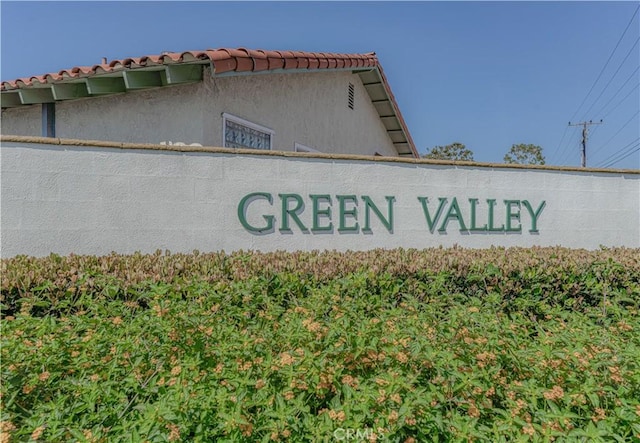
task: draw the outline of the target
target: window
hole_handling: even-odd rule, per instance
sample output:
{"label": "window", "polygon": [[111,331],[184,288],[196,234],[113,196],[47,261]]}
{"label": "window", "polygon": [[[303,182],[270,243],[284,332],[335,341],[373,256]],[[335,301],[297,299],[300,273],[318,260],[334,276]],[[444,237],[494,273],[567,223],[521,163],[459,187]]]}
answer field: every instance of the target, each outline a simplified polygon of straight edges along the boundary
{"label": "window", "polygon": [[321,152],[317,150],[301,144],[295,142],[294,147],[295,152]]}
{"label": "window", "polygon": [[261,126],[238,117],[223,112],[223,146],[233,148],[243,148],[267,150],[272,150],[273,138],[275,132],[271,129]]}

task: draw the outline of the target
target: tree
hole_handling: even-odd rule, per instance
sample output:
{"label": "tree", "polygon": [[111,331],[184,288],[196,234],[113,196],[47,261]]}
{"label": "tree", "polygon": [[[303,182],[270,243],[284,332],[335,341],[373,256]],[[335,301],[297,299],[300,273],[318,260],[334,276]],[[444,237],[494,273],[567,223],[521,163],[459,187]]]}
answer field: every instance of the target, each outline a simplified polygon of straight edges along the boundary
{"label": "tree", "polygon": [[509,152],[504,157],[504,162],[511,164],[538,165],[545,165],[545,159],[542,153],[542,148],[539,146],[531,144],[513,144]]}
{"label": "tree", "polygon": [[474,161],[473,152],[465,147],[462,143],[455,142],[445,146],[437,146],[433,148],[427,153],[422,156],[423,158],[430,159],[444,160],[463,161]]}

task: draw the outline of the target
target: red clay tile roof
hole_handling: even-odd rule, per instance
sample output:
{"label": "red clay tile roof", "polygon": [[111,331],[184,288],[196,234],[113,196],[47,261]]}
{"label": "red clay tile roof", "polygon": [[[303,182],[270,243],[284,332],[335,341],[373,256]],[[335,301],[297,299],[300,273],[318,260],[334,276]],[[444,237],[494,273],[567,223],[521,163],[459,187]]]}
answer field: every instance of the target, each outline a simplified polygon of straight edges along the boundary
{"label": "red clay tile roof", "polygon": [[79,66],[57,72],[0,82],[0,91],[6,92],[59,83],[128,70],[188,63],[208,62],[212,65],[214,75],[229,72],[254,72],[276,70],[310,70],[355,69],[370,68],[378,70],[385,90],[401,126],[414,157],[419,157],[417,151],[375,53],[350,54],[292,51],[279,51],[221,48],[202,51],[166,52],[159,55],[150,55],[137,58],[127,58],[91,66]]}
{"label": "red clay tile roof", "polygon": [[81,66],[62,70],[57,73],[50,73],[8,81],[1,81],[0,90],[8,90],[40,84],[48,84],[75,78],[81,78],[123,70],[160,65],[167,65],[198,61],[208,61],[212,63],[216,74],[224,73],[229,71],[242,72],[250,71],[254,72],[279,69],[324,69],[378,67],[379,63],[375,53],[355,54],[317,53],[294,51],[269,51],[261,50],[220,48],[203,51],[169,52],[158,55],[152,55],[135,58],[127,58],[119,60],[114,60],[107,64],[101,64],[90,66]]}

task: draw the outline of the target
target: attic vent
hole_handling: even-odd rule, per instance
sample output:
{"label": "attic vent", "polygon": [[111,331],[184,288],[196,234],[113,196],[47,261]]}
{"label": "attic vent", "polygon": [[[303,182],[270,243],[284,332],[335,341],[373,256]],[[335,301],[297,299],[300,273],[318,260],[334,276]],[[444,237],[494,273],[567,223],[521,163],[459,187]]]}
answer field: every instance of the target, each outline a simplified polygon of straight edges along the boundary
{"label": "attic vent", "polygon": [[348,88],[348,107],[353,110],[354,108],[354,96],[355,92],[354,89],[354,85],[351,83],[349,83]]}

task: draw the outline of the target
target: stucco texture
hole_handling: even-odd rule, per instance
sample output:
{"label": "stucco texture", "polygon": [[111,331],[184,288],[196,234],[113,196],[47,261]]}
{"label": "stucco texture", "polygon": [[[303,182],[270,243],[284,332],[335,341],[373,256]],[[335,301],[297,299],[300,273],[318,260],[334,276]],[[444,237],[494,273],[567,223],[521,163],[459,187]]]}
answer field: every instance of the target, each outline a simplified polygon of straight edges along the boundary
{"label": "stucco texture", "polygon": [[0,127],[2,134],[7,134],[27,136],[40,136],[42,133],[42,105],[31,105],[23,107],[7,109],[2,111],[0,122]]}
{"label": "stucco texture", "polygon": [[[602,246],[640,247],[640,174],[631,172],[570,171],[412,162],[393,159],[377,161],[303,155],[264,155],[228,150],[187,152],[63,145],[9,141],[3,142],[1,169],[1,255],[5,257],[21,254],[41,256],[53,253],[97,254],[143,252],[168,249],[174,252],[256,250],[312,250],[316,249],[361,250],[376,248],[451,246],[478,248],[494,246],[556,246],[595,249]],[[283,200],[286,195],[298,195],[303,204],[296,211],[303,229],[288,215],[290,229],[283,229]],[[383,216],[389,218],[387,202],[393,197],[391,230],[370,210],[370,230],[365,230],[367,209],[363,195],[371,198]],[[238,211],[245,196],[259,192],[271,196],[247,200],[244,216],[249,226],[262,227],[273,216],[273,228],[258,233],[244,227]],[[318,225],[332,227],[327,231],[314,230],[313,194],[330,196],[321,205]],[[344,224],[358,229],[340,231],[340,196],[353,196],[355,203],[347,203]],[[472,227],[505,227],[509,224],[520,230],[473,231]],[[426,202],[432,219],[437,219],[431,230],[420,199]],[[538,212],[535,229],[525,202]],[[296,209],[295,198],[290,197],[288,209]],[[438,207],[442,198],[447,201],[438,217]],[[459,207],[452,207],[454,197]]]}
{"label": "stucco texture", "polygon": [[[223,113],[227,113],[274,130],[273,150],[294,151],[295,142],[325,153],[346,153],[350,154],[396,156],[396,151],[359,77],[349,71],[301,73],[274,73],[212,77],[207,67],[203,81],[194,84],[166,87],[56,103],[56,137],[138,143],[197,143],[207,146],[223,146]],[[2,134],[41,136],[40,107],[7,109],[3,113]],[[355,85],[355,105],[353,110],[348,107],[348,83]]]}

